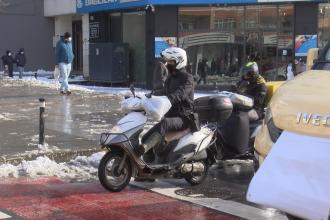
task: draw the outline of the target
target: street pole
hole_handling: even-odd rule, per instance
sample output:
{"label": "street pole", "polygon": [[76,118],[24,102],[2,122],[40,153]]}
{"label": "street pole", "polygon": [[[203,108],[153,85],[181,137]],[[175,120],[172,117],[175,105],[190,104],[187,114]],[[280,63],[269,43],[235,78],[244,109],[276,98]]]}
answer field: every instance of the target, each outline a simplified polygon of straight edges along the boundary
{"label": "street pole", "polygon": [[45,139],[45,131],[44,133],[45,125],[45,118],[44,116],[46,103],[44,98],[39,98],[40,105],[40,109],[39,126],[39,145],[44,145]]}

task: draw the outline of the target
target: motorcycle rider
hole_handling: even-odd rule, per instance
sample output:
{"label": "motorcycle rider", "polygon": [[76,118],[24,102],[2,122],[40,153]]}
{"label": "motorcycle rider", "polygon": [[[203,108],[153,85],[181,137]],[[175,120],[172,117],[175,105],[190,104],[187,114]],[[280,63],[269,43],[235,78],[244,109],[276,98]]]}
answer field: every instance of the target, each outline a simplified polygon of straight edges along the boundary
{"label": "motorcycle rider", "polygon": [[252,109],[248,112],[248,114],[250,121],[255,121],[263,117],[264,107],[263,105],[264,103],[267,92],[266,82],[264,78],[259,74],[259,70],[258,65],[256,62],[249,62],[243,67],[243,71],[242,80],[248,83],[239,83],[238,88],[238,93],[249,97],[253,99],[254,103],[254,105]]}
{"label": "motorcycle rider", "polygon": [[263,117],[264,107],[264,103],[267,92],[266,82],[264,78],[259,74],[258,66],[256,62],[249,62],[242,68],[242,79],[237,85],[237,93],[252,98],[254,102],[253,108],[248,110],[240,109],[234,109],[234,110],[231,116],[219,130],[222,137],[229,149],[222,149],[222,155],[219,156],[233,158],[241,158],[250,157],[249,141],[250,137],[250,122],[256,121]]}
{"label": "motorcycle rider", "polygon": [[161,148],[157,150],[157,153],[161,153],[164,149],[160,146],[167,131],[176,131],[185,129],[190,127],[192,120],[194,97],[194,83],[193,76],[189,73],[186,72],[185,68],[187,65],[187,58],[186,51],[177,47],[171,47],[161,52],[161,56],[166,63],[166,67],[168,71],[168,76],[164,84],[164,88],[154,91],[153,95],[166,95],[171,102],[172,106],[168,113],[165,116],[163,120],[151,129],[142,141],[142,145],[137,150],[137,155],[142,155],[146,152],[159,145]]}

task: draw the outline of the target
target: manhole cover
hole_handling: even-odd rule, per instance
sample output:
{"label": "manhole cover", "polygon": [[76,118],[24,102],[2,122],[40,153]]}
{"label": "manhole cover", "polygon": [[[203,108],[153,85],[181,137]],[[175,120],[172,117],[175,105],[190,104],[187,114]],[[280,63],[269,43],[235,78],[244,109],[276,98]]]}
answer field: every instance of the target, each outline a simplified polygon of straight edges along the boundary
{"label": "manhole cover", "polygon": [[197,189],[189,188],[187,189],[183,189],[175,191],[176,194],[182,196],[192,197],[197,198],[206,198],[204,197],[211,198],[220,198],[226,200],[231,199],[233,195],[233,194],[230,189],[226,188],[211,188],[213,189],[207,188],[201,188]]}

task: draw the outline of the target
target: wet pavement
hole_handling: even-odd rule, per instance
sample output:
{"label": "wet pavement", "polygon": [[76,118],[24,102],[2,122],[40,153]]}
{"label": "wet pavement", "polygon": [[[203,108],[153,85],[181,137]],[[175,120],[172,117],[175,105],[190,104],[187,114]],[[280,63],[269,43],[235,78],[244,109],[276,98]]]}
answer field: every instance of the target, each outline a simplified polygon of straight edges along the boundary
{"label": "wet pavement", "polygon": [[[74,90],[71,96],[61,96],[56,88],[49,88],[46,86],[39,86],[31,85],[28,81],[8,80],[2,80],[0,83],[0,139],[2,143],[0,146],[0,153],[2,156],[0,163],[6,160],[20,156],[27,157],[36,152],[43,153],[55,150],[72,152],[77,151],[83,151],[89,149],[98,149],[98,141],[100,133],[109,130],[118,119],[119,113],[120,115],[118,97],[108,94],[100,94]],[[42,97],[46,99],[46,128],[45,130],[47,147],[43,151],[38,148],[39,118],[39,98]]]}
{"label": "wet pavement", "polygon": [[168,220],[195,219],[202,220],[233,220],[239,218],[197,205],[181,201],[137,188],[132,186],[119,193],[111,193],[104,190],[98,182],[71,183],[67,183],[55,178],[44,178],[36,180],[23,179],[0,182],[0,195],[1,199],[0,208],[0,217],[6,215],[8,219],[54,219],[63,220],[68,219],[72,220],[91,219],[106,219],[159,220],[163,219]]}

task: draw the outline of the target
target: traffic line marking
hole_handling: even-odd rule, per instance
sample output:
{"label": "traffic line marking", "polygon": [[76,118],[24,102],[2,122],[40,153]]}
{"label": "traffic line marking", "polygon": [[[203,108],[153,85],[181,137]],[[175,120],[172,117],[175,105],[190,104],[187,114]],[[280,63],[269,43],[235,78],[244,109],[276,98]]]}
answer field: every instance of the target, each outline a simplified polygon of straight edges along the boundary
{"label": "traffic line marking", "polygon": [[12,217],[0,211],[0,219],[8,219]]}
{"label": "traffic line marking", "polygon": [[262,209],[251,206],[237,202],[233,201],[225,200],[218,198],[195,198],[178,195],[174,192],[182,189],[182,188],[164,181],[158,180],[154,182],[136,182],[132,180],[130,183],[131,185],[146,189],[169,197],[199,205],[224,213],[233,215],[239,217],[252,220],[267,220],[271,219],[276,220],[287,220],[287,217],[271,209],[267,210]]}

